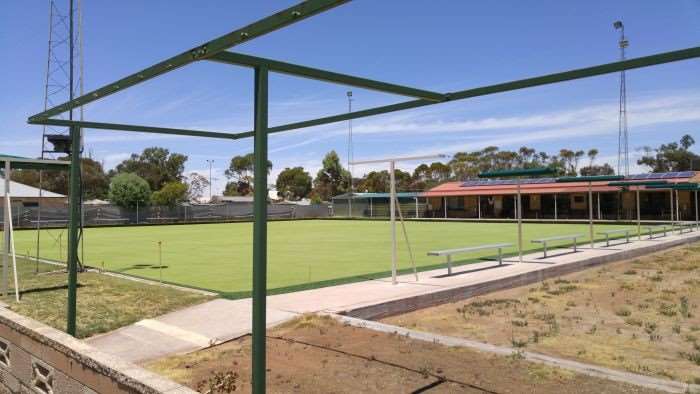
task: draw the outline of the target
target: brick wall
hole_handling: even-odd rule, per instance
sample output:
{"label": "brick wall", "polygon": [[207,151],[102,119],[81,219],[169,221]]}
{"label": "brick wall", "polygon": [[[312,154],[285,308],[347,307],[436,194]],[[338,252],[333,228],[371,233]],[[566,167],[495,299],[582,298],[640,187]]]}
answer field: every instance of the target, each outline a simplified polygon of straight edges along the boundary
{"label": "brick wall", "polygon": [[62,332],[8,310],[0,306],[0,392],[21,393],[47,393],[64,394],[86,393],[157,393],[188,394],[194,391],[139,367],[103,353],[80,341]]}

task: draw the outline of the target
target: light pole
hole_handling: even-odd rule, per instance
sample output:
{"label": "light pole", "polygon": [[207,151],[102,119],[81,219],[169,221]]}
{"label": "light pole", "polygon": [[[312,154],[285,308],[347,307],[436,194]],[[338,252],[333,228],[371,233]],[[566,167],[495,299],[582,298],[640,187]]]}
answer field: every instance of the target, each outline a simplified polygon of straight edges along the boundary
{"label": "light pole", "polygon": [[211,203],[212,199],[212,166],[214,162],[214,160],[211,160],[207,159],[206,162],[208,163],[209,167],[209,203]]}
{"label": "light pole", "polygon": [[[348,151],[347,155],[349,178],[349,187],[348,210],[348,216],[352,218],[352,209],[353,187],[352,165],[353,155],[352,125],[352,119],[348,119]],[[348,113],[352,113],[352,91],[347,91],[348,105]]]}
{"label": "light pole", "polygon": [[[629,138],[627,120],[626,89],[626,78],[625,69],[620,72],[620,85],[618,139],[618,165],[617,174],[629,176],[629,149],[628,142]],[[620,31],[619,45],[620,51],[620,61],[626,60],[625,53],[625,48],[629,46],[629,42],[626,38],[622,21],[616,20],[613,25],[615,29]]]}

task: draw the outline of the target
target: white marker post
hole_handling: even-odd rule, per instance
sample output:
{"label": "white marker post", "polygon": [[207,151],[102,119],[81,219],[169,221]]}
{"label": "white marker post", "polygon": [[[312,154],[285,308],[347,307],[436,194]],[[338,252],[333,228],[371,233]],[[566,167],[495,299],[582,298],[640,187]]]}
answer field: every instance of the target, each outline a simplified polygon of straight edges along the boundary
{"label": "white marker post", "polygon": [[[350,162],[351,165],[385,163],[389,163],[390,187],[390,218],[392,241],[392,264],[391,268],[392,274],[392,284],[397,285],[397,248],[396,233],[395,212],[397,200],[395,182],[395,163],[402,161],[413,161],[431,159],[445,158],[447,155],[429,155],[425,156],[402,157]],[[414,259],[413,258],[404,224],[402,215],[400,214],[404,234],[409,250],[413,267],[414,274],[417,282],[418,278]]]}

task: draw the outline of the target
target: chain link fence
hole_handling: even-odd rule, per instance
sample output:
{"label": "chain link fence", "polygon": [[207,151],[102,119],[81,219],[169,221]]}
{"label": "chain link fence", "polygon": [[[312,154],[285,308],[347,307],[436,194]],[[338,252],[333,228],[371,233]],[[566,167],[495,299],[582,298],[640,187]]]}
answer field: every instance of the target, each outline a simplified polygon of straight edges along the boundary
{"label": "chain link fence", "polygon": [[[101,205],[84,205],[82,214],[84,226],[109,226],[135,224],[198,223],[207,222],[253,221],[253,202],[249,203],[196,205],[185,205],[173,207],[146,206],[130,209],[107,204]],[[21,204],[12,204],[12,218],[14,228],[33,228],[66,227],[69,219],[68,207],[38,207],[34,206],[28,207]],[[331,216],[330,206],[326,204],[311,205],[272,204],[268,206],[268,219],[293,219],[322,218]],[[0,222],[4,217],[3,206],[0,206]]]}

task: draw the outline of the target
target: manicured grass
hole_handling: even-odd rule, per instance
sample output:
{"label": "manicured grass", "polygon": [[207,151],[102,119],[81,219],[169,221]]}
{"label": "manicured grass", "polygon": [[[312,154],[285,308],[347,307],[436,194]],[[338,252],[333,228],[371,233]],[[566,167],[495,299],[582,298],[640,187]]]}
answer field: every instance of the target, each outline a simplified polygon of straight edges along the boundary
{"label": "manicured grass", "polygon": [[[163,280],[183,285],[214,290],[230,297],[240,297],[250,291],[252,266],[252,223],[211,224],[96,228],[84,229],[84,251],[86,264],[128,274],[156,279],[160,276],[158,249],[158,242],[162,241],[162,270]],[[382,221],[343,220],[270,221],[268,241],[269,248],[268,275],[271,292],[289,291],[354,280],[365,277],[386,276],[391,266],[390,223]],[[426,251],[498,242],[516,242],[516,225],[510,223],[422,222],[407,222],[406,226],[417,265],[422,269],[444,265],[444,258],[426,256]],[[579,233],[587,234],[588,229],[586,224],[529,224],[524,224],[524,247],[530,250],[538,248],[530,239],[561,234]],[[41,255],[46,258],[64,260],[59,257],[58,230],[47,230],[42,235]],[[18,253],[34,253],[36,238],[35,231],[17,231],[16,236]],[[399,240],[399,269],[410,269],[410,262],[400,226],[396,233]],[[458,256],[457,263],[466,263],[494,254],[495,250]],[[505,253],[513,253],[516,249],[509,249]],[[65,254],[65,244],[60,247]],[[626,226],[604,226],[609,228]]]}
{"label": "manicured grass", "polygon": [[[113,330],[133,323],[142,319],[151,318],[175,310],[211,299],[211,297],[160,286],[151,285],[91,272],[79,273],[78,303],[77,308],[77,336],[81,338]],[[11,310],[44,323],[65,332],[66,327],[67,275],[63,267],[29,261],[18,258],[18,275],[21,300],[16,303],[13,285],[8,297],[3,297],[2,301],[8,304]],[[9,284],[13,284],[12,277]]]}

